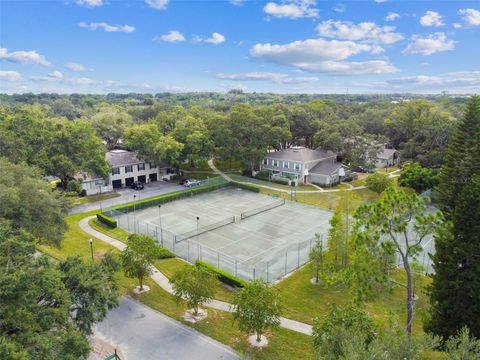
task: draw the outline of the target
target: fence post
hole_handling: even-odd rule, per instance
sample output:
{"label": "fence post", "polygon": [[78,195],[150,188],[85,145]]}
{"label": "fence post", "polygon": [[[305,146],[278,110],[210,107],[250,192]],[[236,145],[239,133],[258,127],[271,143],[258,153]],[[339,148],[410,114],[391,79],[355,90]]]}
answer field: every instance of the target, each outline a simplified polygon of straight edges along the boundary
{"label": "fence post", "polygon": [[299,268],[300,264],[300,241],[298,244],[298,251],[297,264],[297,268]]}
{"label": "fence post", "polygon": [[237,260],[235,260],[235,276],[237,276]]}
{"label": "fence post", "polygon": [[266,273],[267,279],[267,284],[269,281],[269,263],[267,260],[266,267],[266,272],[267,274]]}
{"label": "fence post", "polygon": [[199,260],[202,260],[202,255],[201,257],[202,253],[202,248],[200,244],[199,247],[199,255],[198,253],[199,257]]}
{"label": "fence post", "polygon": [[285,276],[287,273],[287,258],[288,252],[285,252]]}
{"label": "fence post", "polygon": [[164,246],[163,239],[163,230],[161,227],[160,231],[161,235],[161,242],[162,248]]}
{"label": "fence post", "polygon": [[255,280],[255,267],[253,267],[253,280]]}

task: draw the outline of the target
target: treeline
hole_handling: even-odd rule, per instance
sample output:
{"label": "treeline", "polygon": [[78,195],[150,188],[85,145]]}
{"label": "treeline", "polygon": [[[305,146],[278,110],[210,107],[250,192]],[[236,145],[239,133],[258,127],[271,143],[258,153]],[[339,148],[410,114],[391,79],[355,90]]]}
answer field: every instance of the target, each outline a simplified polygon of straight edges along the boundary
{"label": "treeline", "polygon": [[[65,188],[76,172],[83,170],[105,176],[109,171],[101,155],[104,149],[100,141],[104,142],[106,150],[121,147],[138,151],[148,162],[166,161],[177,167],[187,161],[193,166],[212,157],[240,160],[245,169],[253,169],[268,149],[281,149],[294,145],[302,145],[312,148],[320,147],[337,152],[346,165],[361,166],[370,163],[375,156],[379,143],[398,149],[404,161],[418,162],[423,166],[436,168],[441,165],[452,128],[464,107],[464,99],[458,100],[441,97],[434,100],[418,99],[396,103],[372,96],[369,103],[347,102],[339,96],[338,101],[329,99],[313,99],[314,95],[305,95],[301,101],[289,101],[290,97],[302,95],[248,94],[235,92],[226,94],[212,93],[210,104],[208,93],[147,95],[143,94],[111,95],[2,95],[0,110],[0,154],[14,162],[22,161],[40,167],[46,175],[56,175],[60,177]],[[206,100],[200,105],[180,105],[183,98]],[[245,97],[239,105],[230,99],[235,96]],[[258,95],[267,97],[266,105],[256,100]],[[229,97],[229,102],[221,102],[218,97]]]}

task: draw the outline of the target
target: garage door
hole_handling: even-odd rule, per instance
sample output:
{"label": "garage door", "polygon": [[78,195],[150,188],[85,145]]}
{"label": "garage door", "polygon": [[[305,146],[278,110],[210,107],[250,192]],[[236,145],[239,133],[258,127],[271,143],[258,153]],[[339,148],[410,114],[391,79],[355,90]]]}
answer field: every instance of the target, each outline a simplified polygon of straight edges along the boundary
{"label": "garage door", "polygon": [[140,176],[138,176],[138,182],[145,183],[146,183],[146,176],[144,175]]}
{"label": "garage door", "polygon": [[126,187],[129,187],[133,182],[134,184],[134,177],[129,177],[131,178],[127,178],[126,177],[125,182]]}
{"label": "garage door", "polygon": [[154,174],[149,174],[149,178],[151,182],[157,181],[158,180],[157,175],[156,173],[152,173]]}
{"label": "garage door", "polygon": [[112,182],[112,186],[114,189],[119,188],[121,188],[122,185],[121,180],[113,180]]}

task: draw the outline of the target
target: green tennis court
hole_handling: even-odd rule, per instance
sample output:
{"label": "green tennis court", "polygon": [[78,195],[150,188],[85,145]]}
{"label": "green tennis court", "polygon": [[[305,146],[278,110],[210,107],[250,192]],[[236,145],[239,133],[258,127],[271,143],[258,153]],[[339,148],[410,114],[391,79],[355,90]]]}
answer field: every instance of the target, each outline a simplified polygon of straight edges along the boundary
{"label": "green tennis court", "polygon": [[308,260],[308,254],[317,232],[325,239],[332,213],[325,210],[236,188],[226,188],[163,204],[161,207],[156,206],[117,216],[119,226],[131,232],[149,234],[178,256],[190,262],[200,259],[242,278],[249,279],[261,277],[268,281],[273,281],[296,269]]}

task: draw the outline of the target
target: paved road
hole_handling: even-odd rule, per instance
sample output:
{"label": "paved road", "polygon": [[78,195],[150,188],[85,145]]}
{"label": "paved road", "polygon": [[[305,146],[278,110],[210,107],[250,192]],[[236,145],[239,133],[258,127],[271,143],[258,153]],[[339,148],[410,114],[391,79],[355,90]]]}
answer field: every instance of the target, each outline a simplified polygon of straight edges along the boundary
{"label": "paved road", "polygon": [[157,360],[204,360],[217,359],[228,360],[239,359],[238,355],[230,348],[186,326],[127,297],[122,297],[119,307],[110,311],[105,320],[95,326],[94,332],[95,336],[119,349],[124,356],[123,360],[138,360],[142,359]]}
{"label": "paved road", "polygon": [[69,212],[71,214],[75,214],[99,209],[134,201],[134,195],[136,195],[136,200],[138,200],[156,196],[185,189],[184,186],[173,183],[159,181],[154,183],[146,184],[144,190],[135,190],[128,188],[119,189],[117,192],[121,195],[115,198],[97,202],[85,204],[73,207]]}

